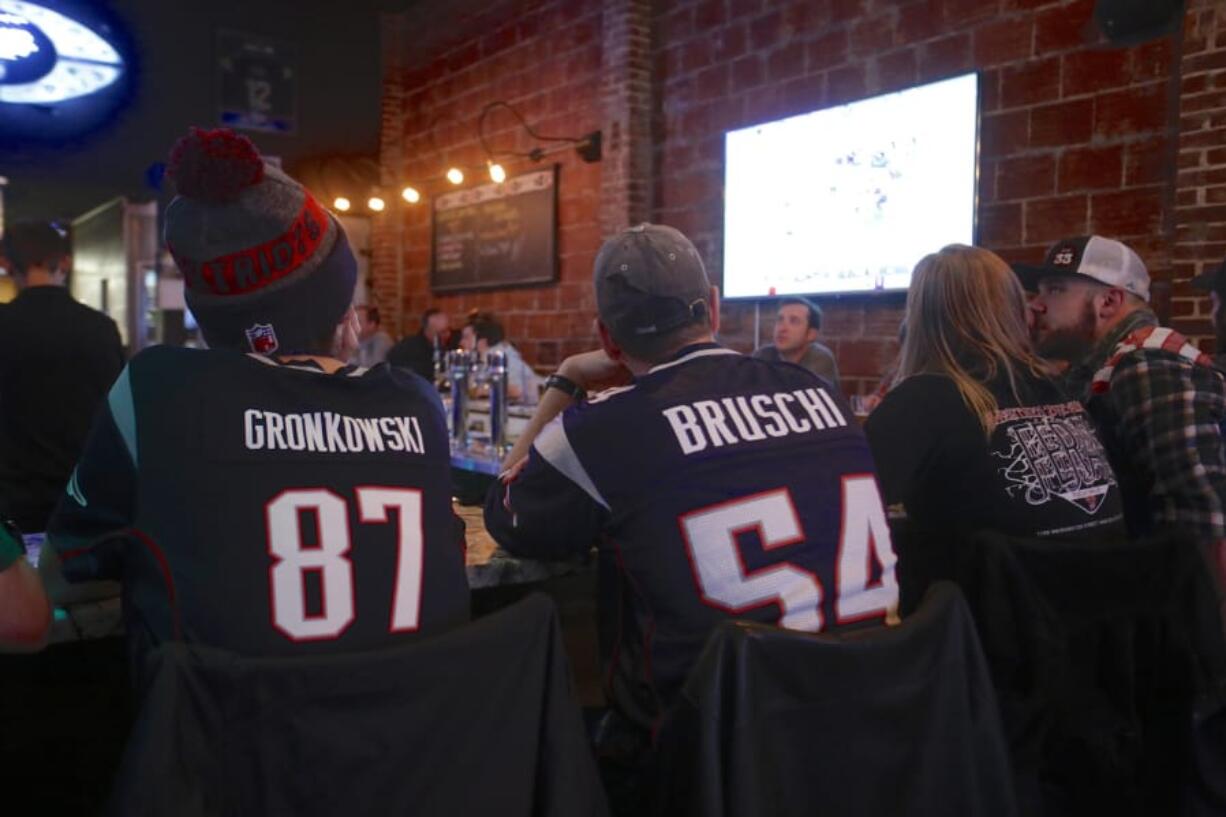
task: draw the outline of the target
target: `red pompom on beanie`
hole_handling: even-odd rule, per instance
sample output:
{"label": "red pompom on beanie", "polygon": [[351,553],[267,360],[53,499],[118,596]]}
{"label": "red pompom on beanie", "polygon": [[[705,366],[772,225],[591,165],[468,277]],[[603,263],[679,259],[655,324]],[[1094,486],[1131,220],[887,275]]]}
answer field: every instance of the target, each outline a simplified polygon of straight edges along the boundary
{"label": "red pompom on beanie", "polygon": [[168,171],[179,192],[165,213],[165,240],[184,278],[187,304],[197,318],[209,346],[266,354],[318,353],[318,341],[335,328],[350,304],[356,282],[356,261],[338,222],[305,188],[276,168],[266,165],[252,141],[227,129],[207,130],[194,128],[172,148]]}

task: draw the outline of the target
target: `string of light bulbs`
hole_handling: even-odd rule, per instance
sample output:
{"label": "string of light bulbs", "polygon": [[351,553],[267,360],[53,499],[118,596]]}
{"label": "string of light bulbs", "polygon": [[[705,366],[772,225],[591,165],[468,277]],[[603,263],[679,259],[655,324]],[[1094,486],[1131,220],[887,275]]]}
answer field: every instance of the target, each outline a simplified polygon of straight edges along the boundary
{"label": "string of light bulbs", "polygon": [[[487,104],[478,116],[477,124],[478,138],[486,158],[482,166],[451,165],[441,177],[453,187],[460,187],[469,176],[465,170],[475,173],[484,170],[490,181],[496,184],[503,184],[508,177],[506,169],[499,159],[503,157],[521,158],[536,163],[548,156],[572,148],[585,163],[599,162],[602,157],[602,133],[598,130],[580,137],[551,136],[538,133],[510,103],[499,100]],[[557,144],[546,147],[536,146],[526,151],[493,151],[486,138],[485,125],[489,113],[498,109],[505,109],[512,113],[526,132],[539,142],[553,142]],[[440,180],[439,176],[403,186],[399,192],[400,197],[408,206],[422,202],[424,188]],[[390,195],[386,188],[374,187],[366,202],[367,209],[374,213],[381,213],[387,208]],[[333,198],[333,208],[339,212],[349,212],[355,206],[350,198],[344,195]]]}

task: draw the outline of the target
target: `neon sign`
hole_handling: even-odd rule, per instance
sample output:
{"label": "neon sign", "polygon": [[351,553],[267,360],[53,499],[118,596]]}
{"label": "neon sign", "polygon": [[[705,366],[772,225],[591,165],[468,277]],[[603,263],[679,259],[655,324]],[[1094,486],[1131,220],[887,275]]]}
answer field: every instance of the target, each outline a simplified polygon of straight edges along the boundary
{"label": "neon sign", "polygon": [[103,35],[86,24],[47,7],[23,0],[0,0],[0,103],[51,105],[97,93],[115,84],[125,72],[124,61],[119,52]]}
{"label": "neon sign", "polygon": [[0,61],[13,63],[39,51],[39,47],[33,35],[30,31],[17,28],[23,21],[10,15],[0,15],[0,22],[6,25],[0,29]]}

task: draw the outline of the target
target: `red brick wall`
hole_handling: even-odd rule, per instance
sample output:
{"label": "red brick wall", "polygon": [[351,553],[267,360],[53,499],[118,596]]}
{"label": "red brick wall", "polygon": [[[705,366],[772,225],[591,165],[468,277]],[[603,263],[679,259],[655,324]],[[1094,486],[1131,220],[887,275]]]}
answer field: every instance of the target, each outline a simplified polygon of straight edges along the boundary
{"label": "red brick wall", "polygon": [[1188,280],[1226,257],[1226,9],[1209,0],[1195,0],[1186,12],[1181,67],[1180,133],[1176,190],[1176,240],[1174,250],[1173,325],[1180,331],[1199,338],[1206,352],[1212,349],[1208,298],[1190,287]]}
{"label": "red brick wall", "polygon": [[[382,76],[380,143],[381,182],[389,185],[394,190],[403,167],[404,131],[404,92],[406,81],[402,59],[405,49],[402,25],[397,17],[384,17],[381,26],[381,54]],[[401,241],[397,229],[400,224],[399,203],[392,193],[392,212],[372,219],[370,282],[373,291],[367,296],[380,306],[382,324],[397,336],[404,331],[403,278],[404,257],[400,251]]]}
{"label": "red brick wall", "polygon": [[[1061,237],[1095,230],[1129,242],[1141,252],[1157,275],[1169,274],[1167,165],[1171,141],[1170,91],[1171,40],[1129,49],[1106,48],[1092,26],[1093,0],[909,0],[823,0],[785,3],[731,0],[673,0],[657,4],[657,77],[663,87],[664,138],[658,147],[659,219],[690,233],[715,272],[722,266],[722,131],[841,103],[975,69],[982,72],[979,242],[1011,260],[1039,259],[1048,243]],[[825,336],[836,352],[848,391],[869,390],[893,357],[903,302],[901,297],[862,297],[822,301],[826,316]],[[725,310],[725,339],[745,348],[752,345],[752,306]],[[763,310],[763,335],[769,332],[771,315]]]}
{"label": "red brick wall", "polygon": [[[477,118],[485,104],[497,100],[509,101],[542,134],[581,135],[601,127],[601,2],[554,0],[533,3],[497,2],[464,24],[455,41],[423,65],[403,68],[385,81],[392,98],[403,98],[399,107],[384,104],[384,132],[400,130],[402,153],[397,157],[384,142],[382,158],[385,172],[404,181],[436,177],[451,164],[482,165],[485,158],[477,137]],[[374,279],[379,303],[394,312],[397,299],[396,273],[385,259],[385,249],[396,244],[397,219],[403,220],[403,332],[417,332],[421,311],[434,305],[448,312],[457,323],[471,307],[494,311],[529,363],[552,368],[567,354],[591,348],[597,343],[593,329],[594,301],[589,278],[599,242],[601,164],[586,164],[570,151],[546,158],[560,163],[559,218],[560,279],[557,285],[434,296],[429,290],[430,213],[427,196],[417,207],[398,204],[376,220]],[[525,150],[535,145],[506,111],[496,111],[487,119],[487,138],[495,149]],[[387,19],[384,50],[407,49],[415,36],[410,29],[393,33],[396,18]],[[527,161],[505,162],[510,175],[532,168]],[[436,180],[431,190],[442,191],[448,183]]]}
{"label": "red brick wall", "polygon": [[[544,367],[593,342],[590,268],[603,228],[636,210],[635,179],[650,182],[650,218],[679,227],[695,240],[715,278],[721,277],[723,131],[978,69],[983,72],[979,241],[1011,260],[1036,260],[1050,241],[1093,230],[1127,241],[1141,251],[1157,280],[1190,275],[1188,261],[1172,267],[1177,217],[1175,203],[1175,152],[1188,170],[1226,169],[1226,155],[1208,148],[1209,135],[1179,142],[1178,37],[1131,48],[1109,48],[1092,25],[1093,0],[658,0],[650,4],[650,88],[644,91],[638,58],[610,59],[612,27],[641,19],[642,0],[619,0],[620,18],[593,0],[494,4],[425,65],[390,71],[384,128],[404,150],[398,158],[384,139],[385,172],[407,178],[435,175],[450,161],[480,162],[474,121],[482,105],[497,98],[514,102],[540,131],[580,134],[620,118],[651,135],[653,162],[622,156],[606,170],[568,155],[561,158],[561,282],[549,287],[434,297],[428,291],[429,210],[422,205],[404,214],[404,330],[416,330],[415,313],[436,302],[457,317],[472,306],[495,310],[530,361]],[[826,340],[836,349],[850,392],[869,389],[895,353],[901,297],[826,300]],[[387,261],[397,215],[388,214],[376,230],[376,287],[384,304],[396,301],[396,274]],[[724,338],[741,349],[752,346],[753,308],[737,304],[724,310]],[[642,108],[601,110],[626,101],[606,74],[611,65],[653,101],[650,128],[643,125]],[[1189,12],[1189,45],[1217,48],[1219,27],[1197,40],[1201,17]],[[1225,202],[1226,179],[1202,178],[1205,203]],[[1190,54],[1182,58],[1183,70],[1204,68],[1205,91],[1217,89],[1222,79]],[[497,145],[513,144],[519,136],[509,117],[497,117]],[[1207,231],[1197,252],[1212,254],[1226,234]],[[620,195],[622,206],[602,215],[602,197]],[[1177,308],[1198,316],[1196,302],[1176,300]],[[1198,113],[1215,107],[1208,96],[1194,102]],[[770,313],[763,310],[763,334],[769,331]],[[645,36],[632,24],[637,43]]]}
{"label": "red brick wall", "polygon": [[605,0],[602,21],[602,46],[603,62],[601,69],[604,145],[601,172],[601,230],[604,235],[614,234],[632,225],[650,219],[653,182],[652,118],[653,113],[651,31],[651,0]]}

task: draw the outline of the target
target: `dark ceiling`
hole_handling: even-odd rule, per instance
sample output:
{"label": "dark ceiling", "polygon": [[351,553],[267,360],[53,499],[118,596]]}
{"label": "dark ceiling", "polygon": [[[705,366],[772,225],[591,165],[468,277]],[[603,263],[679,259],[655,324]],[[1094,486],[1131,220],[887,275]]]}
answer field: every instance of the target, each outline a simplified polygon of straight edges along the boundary
{"label": "dark ceiling", "polygon": [[224,28],[287,42],[295,51],[297,131],[292,135],[249,133],[262,151],[291,163],[307,157],[332,154],[375,154],[378,144],[380,89],[380,14],[410,5],[402,0],[351,0],[342,4],[310,0],[212,0],[206,3],[157,0],[113,0],[107,9],[127,31],[135,51],[134,87],[130,101],[108,123],[91,134],[52,144],[29,141],[0,152],[0,175],[10,180],[5,192],[6,222],[35,218],[72,218],[118,195],[146,201],[160,195],[145,179],[151,164],[163,160],[174,140],[192,125],[218,125],[216,31]]}

